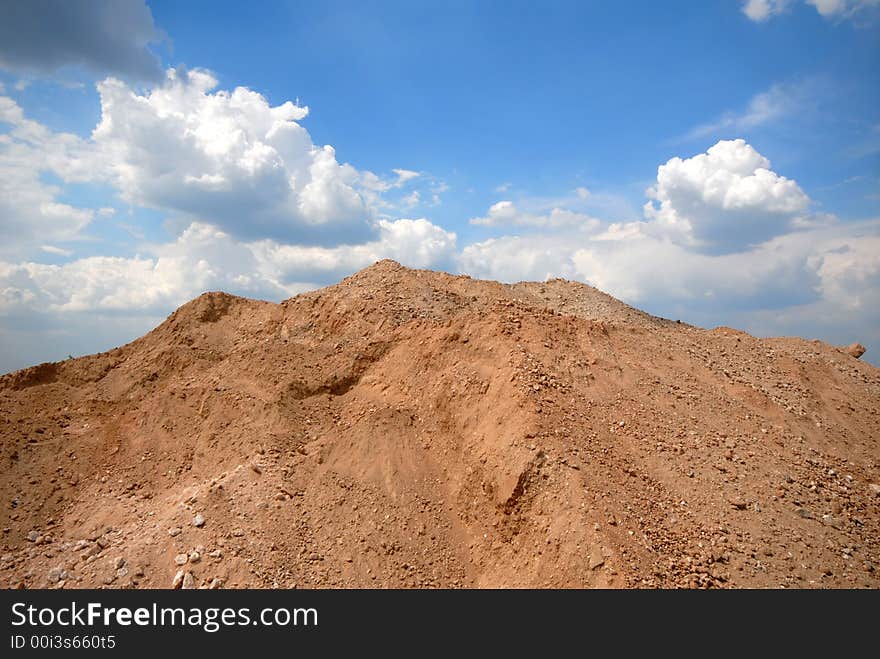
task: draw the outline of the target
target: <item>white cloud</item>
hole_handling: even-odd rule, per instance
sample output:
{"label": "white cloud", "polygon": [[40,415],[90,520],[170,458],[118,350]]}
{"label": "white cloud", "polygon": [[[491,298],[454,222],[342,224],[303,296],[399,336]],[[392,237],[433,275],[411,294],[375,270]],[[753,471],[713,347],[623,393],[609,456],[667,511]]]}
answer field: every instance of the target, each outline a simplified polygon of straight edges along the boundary
{"label": "white cloud", "polygon": [[744,14],[754,21],[764,21],[772,16],[777,15],[785,11],[791,0],[744,0],[742,10]]}
{"label": "white cloud", "polygon": [[421,196],[419,191],[416,190],[407,195],[403,198],[400,203],[401,207],[408,210],[413,208],[419,205],[421,201]]}
{"label": "white cloud", "polygon": [[805,82],[789,84],[776,84],[769,89],[753,96],[745,110],[739,113],[727,112],[716,121],[698,126],[688,133],[687,139],[703,138],[723,132],[741,134],[757,127],[771,123],[797,112],[803,112],[809,101],[812,84]]}
{"label": "white cloud", "polygon": [[794,220],[808,212],[810,200],[795,182],[772,171],[768,160],[742,139],[718,142],[706,152],[687,159],[675,157],[659,167],[656,184],[647,191],[650,201],[644,206],[645,216],[653,222],[649,228],[661,231],[673,240],[709,251],[736,251],[765,241],[790,229]]}
{"label": "white cloud", "polygon": [[391,258],[411,267],[448,269],[452,267],[456,252],[456,234],[446,231],[425,219],[400,219],[395,221],[380,220],[377,227],[379,236],[377,240],[357,245],[344,245],[329,247],[280,244],[274,241],[261,241],[250,245],[265,272],[271,273],[273,279],[296,282],[308,281],[315,285],[332,282],[383,258]]}
{"label": "white cloud", "polygon": [[40,248],[43,252],[54,255],[68,257],[72,255],[72,250],[69,250],[50,245],[41,245]]}
{"label": "white cloud", "polygon": [[511,188],[512,184],[509,182],[505,182],[500,184],[493,189],[497,193],[502,194],[506,192]]}
{"label": "white cloud", "polygon": [[[880,0],[806,0],[806,4],[813,6],[822,17],[831,19],[844,18],[849,18],[869,8],[880,6]],[[742,0],[742,12],[753,21],[761,22],[785,12],[792,3],[792,0]]]}
{"label": "white cloud", "polygon": [[374,173],[369,171],[365,171],[361,173],[359,180],[360,185],[365,189],[376,192],[385,192],[397,188],[401,188],[411,181],[420,176],[420,172],[403,169],[395,169],[391,170],[396,174],[396,179],[392,180],[382,178]]}
{"label": "white cloud", "polygon": [[[179,214],[192,221],[207,219],[234,235],[252,237],[270,235],[285,239],[324,243],[338,241],[341,234],[354,243],[369,236],[369,211],[364,197],[357,188],[362,175],[350,165],[337,163],[334,147],[314,145],[307,131],[297,122],[308,115],[308,109],[288,102],[272,107],[262,95],[240,86],[231,92],[214,91],[217,81],[209,72],[169,70],[164,84],[140,95],[122,81],[110,79],[98,84],[103,115],[91,138],[107,167],[104,173],[128,203]],[[409,180],[413,174],[402,169],[397,180]],[[367,176],[367,184],[383,185]]]}
{"label": "white cloud", "polygon": [[[102,109],[101,121],[92,133],[92,145],[96,160],[104,164],[97,174],[117,187],[123,200],[130,204],[160,210],[178,216],[183,226],[193,221],[208,221],[239,238],[271,237],[288,242],[331,245],[339,242],[358,243],[376,237],[374,220],[381,218],[380,210],[396,206],[381,195],[411,185],[423,175],[418,171],[396,168],[391,179],[337,161],[335,148],[315,145],[300,123],[310,111],[289,101],[274,107],[261,95],[244,87],[218,92],[215,76],[204,70],[180,71],[171,69],[162,85],[140,94],[120,80],[108,79],[98,84]],[[401,200],[402,208],[411,208],[420,196],[411,193]]]}
{"label": "white cloud", "polygon": [[583,200],[587,200],[591,195],[590,191],[584,187],[578,187],[575,191],[579,199]]}
{"label": "white cloud", "polygon": [[397,169],[392,170],[398,177],[396,184],[397,188],[403,185],[409,181],[414,179],[420,176],[419,172],[403,169]]}
{"label": "white cloud", "polygon": [[874,234],[867,232],[856,240],[839,237],[830,238],[828,248],[822,253],[815,256],[812,264],[816,269],[821,281],[819,288],[824,299],[832,300],[840,307],[852,312],[871,309],[875,316],[880,314],[880,272],[880,233],[875,228]]}
{"label": "white cloud", "polygon": [[851,17],[863,10],[873,7],[880,6],[880,0],[806,0],[807,4],[814,6],[821,16],[828,18]]}
{"label": "white cloud", "polygon": [[824,16],[831,16],[842,13],[845,11],[849,3],[845,0],[806,0],[807,4],[814,6],[819,13]]}
{"label": "white cloud", "polygon": [[561,208],[552,208],[545,214],[524,212],[517,208],[513,201],[506,200],[495,203],[490,207],[486,216],[473,218],[470,220],[470,224],[491,227],[510,227],[559,228],[568,227],[586,230],[592,230],[598,227],[599,221],[586,215]]}

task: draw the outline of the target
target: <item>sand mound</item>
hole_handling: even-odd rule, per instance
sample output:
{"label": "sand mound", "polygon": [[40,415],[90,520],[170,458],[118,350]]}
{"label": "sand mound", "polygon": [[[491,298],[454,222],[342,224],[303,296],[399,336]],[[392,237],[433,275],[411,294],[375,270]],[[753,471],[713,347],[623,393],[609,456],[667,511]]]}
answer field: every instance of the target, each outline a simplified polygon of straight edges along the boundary
{"label": "sand mound", "polygon": [[725,327],[708,331],[644,314],[586,285],[560,280],[509,285],[410,269],[385,260],[333,286],[274,304],[210,292],[180,308],[150,334],[107,353],[29,368],[0,378],[2,537],[1,584],[10,587],[334,587],[633,587],[880,586],[880,370],[830,345],[797,339],[761,340]]}

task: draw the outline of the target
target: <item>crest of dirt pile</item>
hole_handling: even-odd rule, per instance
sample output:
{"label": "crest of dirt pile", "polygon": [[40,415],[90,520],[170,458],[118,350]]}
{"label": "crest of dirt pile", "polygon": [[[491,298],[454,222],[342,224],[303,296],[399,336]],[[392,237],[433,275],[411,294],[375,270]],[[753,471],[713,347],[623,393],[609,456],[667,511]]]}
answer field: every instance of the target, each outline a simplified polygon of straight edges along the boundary
{"label": "crest of dirt pile", "polygon": [[880,371],[839,349],[800,339],[758,339],[729,328],[706,330],[650,316],[583,284],[560,280],[510,285],[411,269],[384,260],[331,287],[275,304],[210,292],[183,306],[150,334],[107,353],[29,368],[0,378],[2,585],[10,587],[877,587],[880,562]]}

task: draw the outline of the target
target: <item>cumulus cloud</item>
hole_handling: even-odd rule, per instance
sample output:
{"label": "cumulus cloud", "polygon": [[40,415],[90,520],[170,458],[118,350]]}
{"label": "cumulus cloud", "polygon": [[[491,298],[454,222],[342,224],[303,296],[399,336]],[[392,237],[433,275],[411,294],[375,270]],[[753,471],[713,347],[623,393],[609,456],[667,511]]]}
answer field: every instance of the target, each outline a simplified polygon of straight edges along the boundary
{"label": "cumulus cloud", "polygon": [[675,157],[659,167],[656,184],[647,191],[650,200],[644,207],[645,216],[654,223],[651,229],[662,230],[670,239],[708,251],[733,252],[763,242],[790,229],[794,220],[808,212],[810,200],[796,182],[772,171],[770,161],[742,139],[719,141],[706,152],[686,159]]}
{"label": "cumulus cloud", "polygon": [[586,215],[561,208],[552,208],[546,214],[522,212],[512,201],[504,200],[496,203],[490,207],[486,216],[471,218],[470,223],[474,225],[493,227],[509,227],[560,228],[567,227],[588,230],[594,229],[599,226],[599,221]]}
{"label": "cumulus cloud", "polygon": [[[141,95],[121,81],[111,78],[98,84],[103,115],[91,138],[107,165],[105,174],[128,203],[183,215],[191,220],[207,219],[234,235],[251,237],[271,235],[276,238],[318,243],[357,242],[372,236],[366,221],[371,216],[365,199],[357,188],[361,175],[352,165],[338,163],[334,147],[314,145],[308,132],[299,123],[310,111],[289,101],[274,107],[261,95],[246,88],[214,91],[218,82],[208,71],[184,71],[171,69],[163,84]],[[399,176],[399,180],[412,178],[410,171]]]}
{"label": "cumulus cloud", "polygon": [[156,81],[163,76],[157,57],[148,50],[148,44],[158,42],[166,38],[155,26],[151,12],[143,0],[28,0],[27,2],[7,1],[2,3],[2,20],[0,24],[0,67],[9,71],[49,75],[68,67],[82,67],[99,76],[110,74],[136,80]]}

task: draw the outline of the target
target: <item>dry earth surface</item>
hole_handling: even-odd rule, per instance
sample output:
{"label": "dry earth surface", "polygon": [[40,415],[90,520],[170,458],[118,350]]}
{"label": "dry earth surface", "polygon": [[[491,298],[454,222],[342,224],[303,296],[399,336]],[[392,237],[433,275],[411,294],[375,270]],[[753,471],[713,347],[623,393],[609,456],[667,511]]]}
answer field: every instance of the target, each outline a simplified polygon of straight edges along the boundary
{"label": "dry earth surface", "polygon": [[336,285],[276,304],[210,292],[183,306],[151,333],[111,352],[30,368],[0,377],[1,542],[0,585],[13,588],[150,587],[879,587],[880,578],[880,370],[831,345],[794,338],[760,339],[726,327],[707,330],[647,315],[583,284],[562,280],[508,285],[413,269],[384,260]]}

